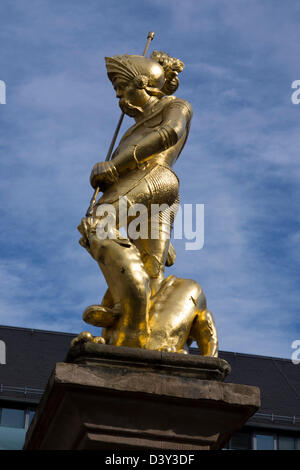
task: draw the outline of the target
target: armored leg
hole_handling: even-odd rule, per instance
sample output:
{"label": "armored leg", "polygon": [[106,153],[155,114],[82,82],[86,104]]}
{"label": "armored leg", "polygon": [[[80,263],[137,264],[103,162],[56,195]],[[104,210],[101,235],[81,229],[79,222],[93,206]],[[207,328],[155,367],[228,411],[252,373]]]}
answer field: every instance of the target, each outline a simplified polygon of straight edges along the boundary
{"label": "armored leg", "polygon": [[94,218],[89,218],[89,220],[83,219],[80,230],[84,235],[88,250],[92,256],[97,262],[107,282],[113,304],[120,304],[120,310],[121,314],[114,324],[114,328],[110,330],[109,344],[121,346],[141,347],[145,347],[149,335],[148,314],[150,303],[150,295],[151,295],[149,278],[144,268],[139,251],[129,240],[123,239],[116,230],[116,239],[102,239],[97,236],[97,220]]}

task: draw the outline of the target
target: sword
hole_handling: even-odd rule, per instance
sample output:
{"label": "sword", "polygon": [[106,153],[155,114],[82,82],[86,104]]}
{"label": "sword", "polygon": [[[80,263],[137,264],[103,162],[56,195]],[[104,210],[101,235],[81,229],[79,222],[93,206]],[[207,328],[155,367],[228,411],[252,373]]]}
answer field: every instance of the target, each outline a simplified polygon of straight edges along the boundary
{"label": "sword", "polygon": [[[105,161],[109,161],[111,157],[114,146],[121,126],[124,118],[125,113],[123,112],[122,112],[112,139]],[[86,217],[92,216],[92,212],[97,200],[97,199],[100,189],[98,186],[95,190],[93,195],[91,199],[89,207],[86,213]],[[143,56],[146,56],[147,52],[149,48],[150,44],[154,37],[154,32],[149,32],[147,37],[147,41],[144,49]]]}

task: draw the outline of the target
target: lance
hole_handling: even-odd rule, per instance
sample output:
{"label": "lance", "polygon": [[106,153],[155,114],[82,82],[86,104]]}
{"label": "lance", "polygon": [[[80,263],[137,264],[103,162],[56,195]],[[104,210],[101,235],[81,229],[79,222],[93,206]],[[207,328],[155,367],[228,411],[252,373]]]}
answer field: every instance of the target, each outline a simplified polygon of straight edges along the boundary
{"label": "lance", "polygon": [[[109,161],[111,157],[114,146],[121,126],[124,118],[125,113],[123,112],[122,112],[112,139],[107,155],[105,161]],[[98,186],[95,190],[93,195],[91,199],[89,207],[86,213],[86,217],[91,216],[92,214],[93,209],[96,203],[98,195],[100,189]],[[149,48],[150,44],[154,37],[154,32],[149,32],[147,37],[147,41],[144,49],[143,56],[145,57]]]}

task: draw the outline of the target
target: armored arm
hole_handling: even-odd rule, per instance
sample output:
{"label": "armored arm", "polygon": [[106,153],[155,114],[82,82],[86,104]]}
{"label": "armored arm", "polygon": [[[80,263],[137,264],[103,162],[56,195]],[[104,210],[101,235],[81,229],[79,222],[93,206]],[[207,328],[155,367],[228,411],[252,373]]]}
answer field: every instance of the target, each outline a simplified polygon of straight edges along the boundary
{"label": "armored arm", "polygon": [[93,187],[113,183],[118,181],[119,176],[138,167],[141,164],[149,160],[155,155],[166,150],[175,145],[178,141],[186,132],[190,124],[192,116],[192,110],[191,106],[187,101],[180,99],[174,99],[164,112],[162,123],[146,135],[137,140],[136,145],[125,146],[116,152],[111,161],[107,162],[101,162],[95,165],[92,171],[90,180]]}

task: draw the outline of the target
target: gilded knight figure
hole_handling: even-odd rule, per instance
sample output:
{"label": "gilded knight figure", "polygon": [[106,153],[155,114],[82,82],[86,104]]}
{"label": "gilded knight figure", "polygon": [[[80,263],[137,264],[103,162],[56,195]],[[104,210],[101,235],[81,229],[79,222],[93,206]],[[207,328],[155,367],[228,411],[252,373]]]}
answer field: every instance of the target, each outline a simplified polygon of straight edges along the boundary
{"label": "gilded knight figure", "polygon": [[[78,228],[82,236],[80,243],[97,262],[107,283],[108,287],[101,304],[89,306],[82,315],[85,322],[102,328],[102,336],[95,337],[84,331],[72,342],[90,341],[122,346],[186,353],[192,341],[196,341],[202,355],[218,356],[217,332],[211,312],[207,309],[205,296],[199,284],[191,279],[181,279],[172,275],[165,278],[165,267],[173,264],[175,260],[175,251],[170,241],[170,235],[179,202],[179,181],[172,167],[184,148],[188,135],[193,112],[190,103],[173,95],[179,86],[178,74],[184,69],[184,63],[163,53],[155,51],[150,58],[138,55],[118,55],[105,59],[108,76],[114,88],[122,111],[136,121],[124,134],[110,160],[94,164],[90,178],[91,187],[100,189],[103,194],[94,205],[90,214],[82,220]],[[145,223],[149,226],[148,237],[131,238],[129,232],[125,238],[120,230],[124,223],[119,214],[119,199],[124,198],[129,208],[141,203],[149,211]],[[106,205],[114,207],[115,221],[114,237],[100,238],[97,229],[103,216],[98,213]],[[155,205],[163,205],[164,209],[158,213],[158,234],[152,238],[150,229],[154,217],[151,208]],[[126,224],[135,217],[127,217]]]}

